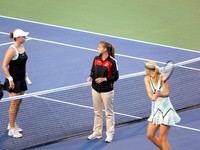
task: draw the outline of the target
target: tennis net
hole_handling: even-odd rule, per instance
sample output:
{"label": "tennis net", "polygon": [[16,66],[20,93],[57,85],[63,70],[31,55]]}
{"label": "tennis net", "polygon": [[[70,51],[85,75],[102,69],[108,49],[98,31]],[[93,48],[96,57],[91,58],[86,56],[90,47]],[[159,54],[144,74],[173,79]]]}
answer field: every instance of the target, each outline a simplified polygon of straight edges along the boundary
{"label": "tennis net", "polygon": [[[0,108],[1,112],[0,123],[0,149],[23,149],[32,147],[66,138],[69,138],[74,136],[81,135],[91,132],[93,125],[93,108],[92,104],[91,87],[86,83],[79,84],[55,89],[33,93],[11,98],[5,98],[0,101]],[[143,72],[137,73],[119,77],[121,78],[115,83],[115,91],[114,108],[116,121],[116,125],[119,125],[145,119],[150,115],[151,103],[146,93],[143,78],[144,80],[145,73]],[[181,110],[192,107],[200,107],[200,82],[200,57],[191,61],[176,64],[176,67],[169,81],[170,87],[170,97],[175,109],[177,110]],[[18,98],[22,98],[23,102],[20,108],[19,115],[17,118],[17,122],[24,131],[23,136],[21,139],[9,138],[7,134],[8,116],[9,102]],[[104,118],[104,126],[105,124],[105,116]]]}

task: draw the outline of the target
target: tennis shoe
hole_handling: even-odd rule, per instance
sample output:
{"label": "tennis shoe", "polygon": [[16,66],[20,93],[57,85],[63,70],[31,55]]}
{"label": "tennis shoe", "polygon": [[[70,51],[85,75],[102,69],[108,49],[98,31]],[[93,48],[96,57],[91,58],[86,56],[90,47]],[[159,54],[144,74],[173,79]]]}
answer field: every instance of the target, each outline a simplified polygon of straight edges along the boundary
{"label": "tennis shoe", "polygon": [[[23,131],[15,122],[15,128],[14,126],[15,130],[17,130],[19,132],[23,132]],[[10,129],[10,125],[9,123],[7,129],[10,130],[11,128]]]}
{"label": "tennis shoe", "polygon": [[107,137],[105,141],[107,143],[111,143],[113,141],[113,137],[114,136],[111,135],[107,136]]}
{"label": "tennis shoe", "polygon": [[103,136],[102,135],[98,135],[94,133],[88,136],[88,140],[92,140],[99,139]]}
{"label": "tennis shoe", "polygon": [[10,128],[8,132],[8,135],[13,137],[16,138],[21,138],[22,136],[21,132],[20,134],[19,132],[20,131],[18,131],[14,128]]}

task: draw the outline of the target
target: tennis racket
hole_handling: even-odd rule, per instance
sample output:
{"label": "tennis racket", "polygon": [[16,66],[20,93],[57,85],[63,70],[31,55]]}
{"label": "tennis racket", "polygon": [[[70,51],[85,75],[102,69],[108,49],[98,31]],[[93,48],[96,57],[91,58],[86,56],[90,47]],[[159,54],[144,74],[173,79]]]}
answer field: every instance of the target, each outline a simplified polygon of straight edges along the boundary
{"label": "tennis racket", "polygon": [[174,70],[175,65],[174,64],[172,61],[167,61],[162,71],[163,77],[162,83],[161,84],[158,90],[159,92],[160,90],[164,84],[170,77],[172,74]]}

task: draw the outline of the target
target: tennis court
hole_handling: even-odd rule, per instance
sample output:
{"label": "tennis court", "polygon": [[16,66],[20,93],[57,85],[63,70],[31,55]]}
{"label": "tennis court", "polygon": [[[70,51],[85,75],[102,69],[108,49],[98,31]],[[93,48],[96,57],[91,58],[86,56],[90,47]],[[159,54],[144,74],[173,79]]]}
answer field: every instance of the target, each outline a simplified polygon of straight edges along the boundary
{"label": "tennis court", "polygon": [[[172,128],[169,138],[173,149],[178,149],[189,150],[198,148],[200,112],[199,108],[200,100],[199,76],[200,68],[200,52],[193,50],[141,41],[82,30],[55,25],[47,24],[16,18],[4,16],[0,16],[0,47],[1,51],[0,60],[2,60],[7,48],[14,42],[8,38],[9,32],[16,28],[21,28],[26,31],[30,32],[26,42],[25,47],[29,57],[28,64],[28,71],[33,84],[29,86],[27,94],[23,96],[24,99],[17,120],[18,124],[24,129],[23,138],[17,139],[8,137],[6,128],[8,121],[8,115],[9,99],[6,94],[0,104],[1,115],[0,122],[0,149],[94,149],[121,149],[126,146],[126,150],[134,148],[139,149],[155,149],[154,145],[147,140],[145,136],[146,128],[147,123],[145,119],[149,116],[150,110],[150,101],[147,97],[143,81],[144,75],[144,62],[150,60],[156,61],[161,68],[167,60],[172,60],[177,64],[174,73],[170,79],[171,95],[172,102],[176,110],[186,110],[178,112],[182,118],[179,125]],[[90,71],[92,60],[97,54],[97,48],[99,40],[109,40],[116,48],[116,58],[119,64],[120,78],[115,85],[115,107],[116,123],[117,127],[116,132],[116,137],[113,143],[106,144],[103,139],[96,141],[87,141],[87,136],[92,132],[93,122],[93,111],[90,87],[86,82],[87,77]],[[0,73],[0,80],[4,81],[4,74]],[[44,146],[46,143],[51,145]]]}

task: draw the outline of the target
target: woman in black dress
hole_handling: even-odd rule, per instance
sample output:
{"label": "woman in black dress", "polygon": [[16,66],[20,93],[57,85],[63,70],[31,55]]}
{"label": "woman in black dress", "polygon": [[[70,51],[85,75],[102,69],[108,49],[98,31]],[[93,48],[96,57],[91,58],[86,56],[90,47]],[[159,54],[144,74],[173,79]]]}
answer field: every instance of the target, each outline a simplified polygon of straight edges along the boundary
{"label": "woman in black dress", "polygon": [[[14,39],[14,44],[9,47],[6,53],[3,61],[2,68],[6,76],[6,79],[4,85],[4,90],[7,90],[9,94],[9,97],[23,95],[24,93],[27,89],[27,85],[25,80],[26,72],[26,62],[28,58],[25,51],[23,44],[25,41],[26,37],[29,33],[30,32],[25,32],[21,29],[17,29],[10,33],[10,38]],[[22,133],[21,135],[22,130],[16,123],[16,119],[19,109],[20,105],[22,101],[21,99],[16,99],[18,100],[14,100],[10,101],[9,118],[8,131],[8,135],[14,137],[14,138],[18,138],[22,137]]]}

